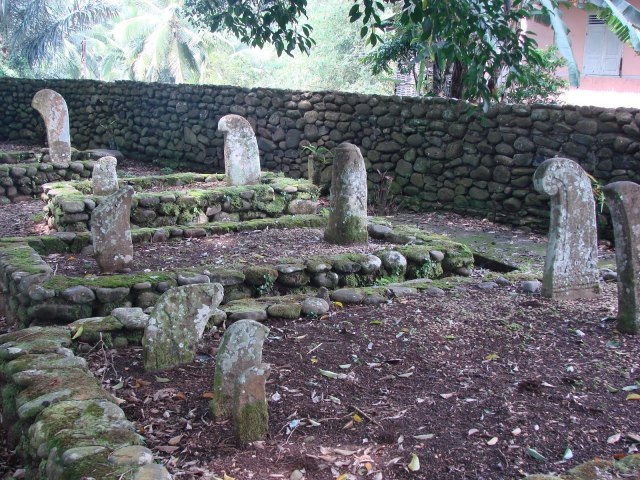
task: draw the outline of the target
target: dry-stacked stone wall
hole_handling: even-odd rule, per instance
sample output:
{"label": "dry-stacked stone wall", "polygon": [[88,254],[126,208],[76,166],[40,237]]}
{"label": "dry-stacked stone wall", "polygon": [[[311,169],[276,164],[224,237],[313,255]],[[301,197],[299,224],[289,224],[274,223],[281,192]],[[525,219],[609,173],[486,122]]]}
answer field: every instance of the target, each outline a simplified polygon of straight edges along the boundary
{"label": "dry-stacked stone wall", "polygon": [[[454,274],[469,275],[474,256],[468,247],[439,236],[431,236],[417,229],[385,226],[373,223],[369,226],[369,235],[394,245],[376,251],[373,255],[357,254],[273,259],[274,264],[229,268],[222,268],[214,264],[195,266],[178,270],[100,276],[70,277],[59,275],[44,261],[40,254],[77,252],[89,245],[89,234],[68,232],[38,237],[4,239],[0,244],[0,298],[7,302],[5,310],[8,320],[21,326],[66,325],[76,320],[94,316],[108,315],[114,308],[123,307],[147,308],[154,305],[162,293],[175,286],[203,283],[220,283],[224,288],[224,303],[247,299],[296,293],[314,294],[319,287],[334,291],[342,287],[348,290],[331,299],[345,303],[363,303],[366,295],[359,293],[352,299],[350,288],[380,285],[414,279],[432,279]],[[297,226],[322,227],[327,221],[318,215],[298,215],[287,218],[259,219],[247,222],[219,225],[220,230],[210,231],[216,224],[190,229],[141,229],[132,231],[133,242],[167,241],[172,235],[197,236],[219,233],[234,226],[251,229],[282,228]],[[377,291],[371,291],[377,300],[386,301]]]}
{"label": "dry-stacked stone wall", "polygon": [[542,227],[548,222],[548,200],[533,189],[531,177],[536,167],[546,159],[557,155],[574,159],[603,183],[619,180],[640,181],[640,112],[635,109],[532,105],[494,105],[486,114],[464,102],[437,98],[407,98],[332,92],[303,92],[268,89],[253,90],[224,86],[196,86],[116,82],[4,79],[0,83],[5,108],[0,123],[0,140],[44,142],[44,124],[30,105],[34,93],[45,86],[61,93],[69,105],[72,143],[77,148],[119,148],[127,157],[156,161],[166,166],[211,172],[223,170],[223,135],[217,131],[218,118],[229,113],[245,116],[256,130],[263,169],[282,171],[293,178],[306,174],[308,153],[301,149],[307,145],[333,147],[346,140],[360,146],[367,163],[370,186],[373,190],[383,175],[393,176],[392,194],[404,196],[407,203],[419,209],[441,208],[486,215],[515,224]]}

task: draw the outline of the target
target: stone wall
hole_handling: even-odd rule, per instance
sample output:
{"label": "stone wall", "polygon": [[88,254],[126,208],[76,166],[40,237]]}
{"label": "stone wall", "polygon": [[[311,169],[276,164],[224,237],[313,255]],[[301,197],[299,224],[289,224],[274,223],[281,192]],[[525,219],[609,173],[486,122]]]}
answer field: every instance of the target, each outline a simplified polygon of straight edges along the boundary
{"label": "stone wall", "polygon": [[[132,200],[131,218],[132,228],[157,227],[170,227],[178,225],[198,225],[213,222],[229,222],[281,216],[287,214],[308,214],[317,213],[318,187],[303,179],[294,180],[267,173],[261,177],[261,184],[242,186],[226,186],[224,174],[175,174],[166,176],[133,178],[124,180],[137,191]],[[51,183],[43,186],[44,192],[42,198],[47,202],[48,224],[59,232],[82,232],[90,230],[90,219],[93,211],[103,198],[91,194],[91,182],[85,181]],[[170,191],[168,186],[184,184],[184,191]]]}
{"label": "stone wall", "polygon": [[171,476],[163,466],[154,463],[153,453],[143,445],[144,440],[136,431],[135,425],[126,420],[124,413],[117,403],[117,399],[102,388],[99,381],[88,370],[85,359],[73,355],[72,349],[71,329],[64,327],[35,327],[0,335],[0,386],[2,390],[0,405],[2,426],[7,435],[7,444],[22,456],[25,468],[24,479],[78,480],[88,478],[118,478],[171,480]]}
{"label": "stone wall", "polygon": [[216,130],[218,119],[229,112],[246,116],[256,130],[263,169],[282,171],[294,178],[306,174],[306,155],[301,149],[306,145],[333,147],[343,141],[353,142],[361,148],[367,163],[370,186],[374,190],[384,174],[394,176],[392,193],[404,195],[409,204],[419,209],[441,208],[480,214],[519,225],[546,226],[548,214],[547,198],[534,191],[531,181],[532,172],[545,159],[558,155],[576,160],[603,183],[619,180],[640,180],[640,115],[638,110],[620,108],[615,110],[594,107],[497,105],[484,114],[459,101],[434,98],[427,99],[376,96],[331,92],[301,92],[266,89],[251,90],[232,87],[152,84],[129,82],[104,83],[95,81],[23,80],[2,78],[0,84],[5,106],[0,126],[0,140],[44,142],[44,125],[30,105],[33,94],[45,86],[61,93],[69,105],[72,142],[76,148],[118,148],[129,157],[158,162],[163,165],[210,172],[222,170],[223,135]]}
{"label": "stone wall", "polygon": [[[222,267],[215,264],[192,266],[183,269],[102,276],[68,277],[56,274],[39,254],[79,252],[90,244],[89,233],[64,232],[46,236],[0,240],[0,311],[4,311],[8,321],[22,326],[66,325],[79,319],[107,315],[116,307],[132,307],[147,308],[154,305],[162,293],[173,287],[198,283],[220,283],[224,288],[224,304],[245,299],[256,299],[273,295],[282,296],[294,293],[314,294],[321,287],[332,290],[342,287],[373,286],[384,277],[384,284],[414,279],[431,279],[454,274],[469,275],[473,260],[473,253],[464,245],[408,227],[394,227],[372,223],[369,227],[369,235],[390,245],[370,255],[359,254],[273,259],[273,265]],[[279,217],[239,223],[211,224],[190,229],[141,229],[131,231],[134,243],[157,241],[160,233],[166,240],[170,234],[177,241],[182,237],[202,236],[230,231],[234,228],[251,230],[268,228],[325,227],[326,219],[318,215]],[[368,292],[385,301],[376,290]],[[363,297],[356,297],[355,304],[366,301]],[[269,306],[263,302],[263,311]]]}

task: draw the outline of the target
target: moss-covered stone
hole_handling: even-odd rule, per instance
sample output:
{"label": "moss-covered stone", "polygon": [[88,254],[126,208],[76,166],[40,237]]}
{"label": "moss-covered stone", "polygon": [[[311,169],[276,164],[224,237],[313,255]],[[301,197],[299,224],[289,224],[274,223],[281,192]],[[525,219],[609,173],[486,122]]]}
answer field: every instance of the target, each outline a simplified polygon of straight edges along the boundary
{"label": "moss-covered stone", "polygon": [[243,272],[244,274],[244,281],[250,285],[260,287],[267,285],[273,285],[278,276],[278,271],[272,267],[266,266],[254,266],[246,268]]}
{"label": "moss-covered stone", "polygon": [[51,328],[33,327],[6,334],[0,336],[0,359],[7,360],[12,360],[21,356],[31,354],[56,353],[62,348],[69,347],[71,343],[70,332],[69,328]]}
{"label": "moss-covered stone", "polygon": [[300,318],[301,311],[301,307],[299,303],[277,303],[271,305],[267,308],[267,312],[270,317],[274,317],[286,319],[296,319]]}
{"label": "moss-covered stone", "polygon": [[86,361],[80,357],[64,355],[57,353],[50,353],[48,354],[28,354],[17,358],[7,363],[0,364],[0,370],[5,378],[9,377],[15,373],[21,372],[27,370],[52,370],[61,368],[65,369],[78,368],[83,370],[87,369]]}
{"label": "moss-covered stone", "polygon": [[264,439],[268,431],[268,411],[266,401],[258,401],[246,404],[239,408],[234,419],[237,440],[240,445],[246,445],[255,441]]}
{"label": "moss-covered stone", "polygon": [[15,373],[12,378],[17,385],[27,387],[20,391],[16,398],[17,415],[24,420],[34,417],[45,408],[52,404],[67,400],[113,399],[110,395],[103,389],[97,379],[82,370],[74,369],[38,370],[33,370]]}
{"label": "moss-covered stone", "polygon": [[[63,467],[64,478],[77,479],[87,475],[97,478],[108,478],[115,472],[125,473],[122,467],[106,460],[111,451],[131,445],[139,445],[143,439],[135,433],[133,425],[126,421],[122,410],[107,400],[90,400],[88,401],[64,401],[46,408],[29,430],[29,444],[31,451],[36,452],[55,463],[48,468]],[[65,453],[71,449],[80,454],[85,447],[102,447],[93,458],[91,456],[77,455],[74,462],[68,453],[65,459]]]}
{"label": "moss-covered stone", "polygon": [[174,285],[176,285],[175,274],[170,272],[152,272],[148,273],[123,274],[104,276],[84,277],[80,278],[76,277],[70,277],[59,275],[52,277],[43,283],[43,287],[52,289],[58,292],[63,291],[70,287],[82,285],[91,288],[108,288],[127,287],[129,288],[138,283],[150,282],[152,284],[156,284],[160,282],[169,282]]}

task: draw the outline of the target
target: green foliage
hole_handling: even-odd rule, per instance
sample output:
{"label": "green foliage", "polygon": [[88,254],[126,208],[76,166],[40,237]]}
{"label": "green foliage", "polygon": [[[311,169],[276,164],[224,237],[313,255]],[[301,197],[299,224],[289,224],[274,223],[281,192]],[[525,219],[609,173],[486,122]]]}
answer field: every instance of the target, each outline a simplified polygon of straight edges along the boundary
{"label": "green foliage", "polygon": [[538,51],[541,60],[539,64],[535,65],[527,64],[523,65],[523,74],[521,78],[513,84],[511,88],[503,91],[503,100],[509,103],[522,103],[555,104],[559,103],[558,97],[568,86],[568,82],[555,74],[556,70],[566,65],[566,60],[558,55],[558,51],[554,46],[546,49],[542,49]]}
{"label": "green foliage", "polygon": [[117,9],[105,0],[68,2],[60,0],[14,0],[2,3],[3,7],[0,11],[0,22],[3,43],[10,59],[15,62],[25,61],[30,67],[52,66],[57,62],[63,62],[72,58],[80,65],[82,61],[83,38],[79,34],[85,32],[95,25],[113,18],[117,15]]}
{"label": "green foliage", "polygon": [[333,154],[330,150],[323,146],[308,145],[303,147],[302,146],[302,151],[311,155],[323,165],[330,163],[329,159],[333,158]]}
{"label": "green foliage", "polygon": [[198,26],[215,32],[223,28],[228,30],[243,42],[251,46],[263,47],[267,44],[272,44],[276,49],[279,57],[283,52],[291,55],[297,47],[302,52],[307,52],[314,42],[310,37],[312,27],[308,24],[299,23],[300,17],[306,16],[307,0],[283,0],[272,2],[258,2],[254,0],[243,1],[231,0],[186,0],[185,9],[192,22]]}
{"label": "green foliage", "polygon": [[374,71],[387,70],[397,61],[405,71],[418,70],[417,89],[433,96],[449,96],[466,100],[487,102],[496,97],[496,85],[499,80],[508,88],[523,77],[523,64],[535,66],[540,62],[535,41],[522,30],[520,24],[530,15],[531,10],[523,7],[521,0],[515,0],[511,6],[506,6],[504,0],[461,0],[454,2],[420,2],[405,0],[401,8],[390,20],[382,21],[381,16],[384,11],[384,5],[362,0],[364,10],[360,10],[357,3],[351,10],[351,21],[371,22],[371,28],[363,28],[362,32],[371,44],[385,42],[369,59]]}

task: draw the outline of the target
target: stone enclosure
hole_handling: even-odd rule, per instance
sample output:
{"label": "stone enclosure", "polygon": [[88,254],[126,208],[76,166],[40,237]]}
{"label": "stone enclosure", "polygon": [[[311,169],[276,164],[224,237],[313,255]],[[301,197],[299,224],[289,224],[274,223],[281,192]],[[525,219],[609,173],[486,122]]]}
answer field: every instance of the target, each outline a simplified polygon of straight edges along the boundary
{"label": "stone enclosure", "polygon": [[[0,174],[4,203],[39,194],[46,204],[49,225],[58,233],[39,237],[0,239],[0,293],[7,318],[26,330],[0,337],[0,368],[3,386],[3,419],[16,442],[22,435],[29,440],[21,449],[31,468],[52,478],[80,478],[87,471],[84,459],[93,456],[111,465],[108,475],[139,469],[135,478],[167,478],[166,471],[153,465],[138,436],[109,396],[86,371],[86,365],[69,350],[75,341],[116,346],[144,343],[146,369],[158,370],[191,361],[204,328],[236,321],[224,336],[214,386],[213,412],[221,418],[231,416],[241,445],[265,436],[268,416],[264,387],[270,366],[261,363],[262,342],[269,330],[255,321],[323,315],[332,301],[342,304],[378,304],[423,290],[439,295],[431,280],[455,275],[469,276],[475,259],[467,246],[409,227],[392,227],[381,219],[367,218],[367,185],[373,191],[384,175],[393,174],[392,192],[402,194],[408,204],[421,209],[439,207],[486,214],[513,223],[541,227],[552,221],[542,292],[544,296],[574,298],[598,293],[596,219],[590,181],[579,164],[569,158],[545,160],[559,152],[582,159],[582,166],[604,180],[637,179],[640,131],[633,111],[530,106],[497,106],[484,116],[462,102],[372,97],[351,94],[248,91],[230,88],[135,85],[82,82],[81,94],[64,91],[68,82],[52,82],[69,96],[69,104],[83,122],[114,120],[105,125],[71,123],[72,139],[83,147],[118,146],[129,156],[152,158],[162,164],[210,171],[219,170],[223,143],[226,175],[211,173],[170,174],[159,177],[115,178],[116,160],[99,160],[104,152],[69,152],[68,158],[56,159],[54,151],[5,155]],[[135,243],[174,241],[235,231],[297,226],[326,227],[325,240],[339,244],[358,244],[374,238],[390,244],[369,255],[353,253],[310,257],[269,259],[269,263],[219,268],[214,264],[163,272],[117,273],[136,261],[129,247]],[[40,254],[79,252],[87,247],[113,258],[123,253],[103,246],[99,233],[120,194],[130,203],[115,223],[128,242],[126,261],[102,270],[110,275],[71,278],[56,274]],[[319,187],[301,178],[307,169],[301,148],[312,143],[335,148],[329,216],[316,215]],[[37,139],[29,133],[39,128],[23,110],[10,103],[0,133],[10,139]],[[627,185],[614,184],[608,191],[616,223],[628,224],[639,193]],[[72,419],[71,437],[82,438],[87,409],[101,411],[98,429],[77,443],[57,443],[53,427],[61,416]],[[626,257],[617,257],[627,283],[619,285],[620,296],[636,301],[637,252],[626,245]],[[619,321],[621,331],[637,332],[637,308],[630,308]],[[18,99],[39,82],[18,85],[2,78],[0,89],[10,89]],[[617,243],[635,242],[632,227],[614,225]],[[146,102],[150,113],[132,112],[136,102],[121,103],[132,94]],[[104,168],[107,187],[101,191],[88,178]],[[43,393],[43,386],[54,377],[64,379],[62,387]],[[259,173],[260,157],[265,167],[290,174]],[[161,356],[152,348],[160,343],[167,349]],[[74,110],[83,97],[85,107]]]}
{"label": "stone enclosure", "polygon": [[[263,169],[282,172],[294,178],[306,175],[308,153],[301,149],[307,145],[333,148],[345,140],[358,146],[364,156],[370,191],[374,192],[384,176],[393,176],[392,194],[401,195],[407,205],[420,209],[440,208],[485,215],[510,223],[546,229],[548,217],[547,197],[533,189],[532,176],[538,164],[557,155],[574,160],[603,183],[624,180],[639,181],[640,134],[638,110],[620,108],[615,110],[591,107],[527,105],[495,105],[484,115],[466,103],[453,100],[389,97],[333,92],[301,92],[264,89],[253,90],[231,87],[55,80],[42,81],[0,78],[5,107],[0,124],[0,140],[44,142],[44,124],[30,105],[34,93],[45,86],[63,94],[69,108],[71,137],[75,148],[118,148],[129,158],[152,160],[169,167],[208,172],[223,171],[223,134],[217,130],[219,118],[227,114],[244,115],[255,130]],[[332,159],[324,158],[328,169]]]}

